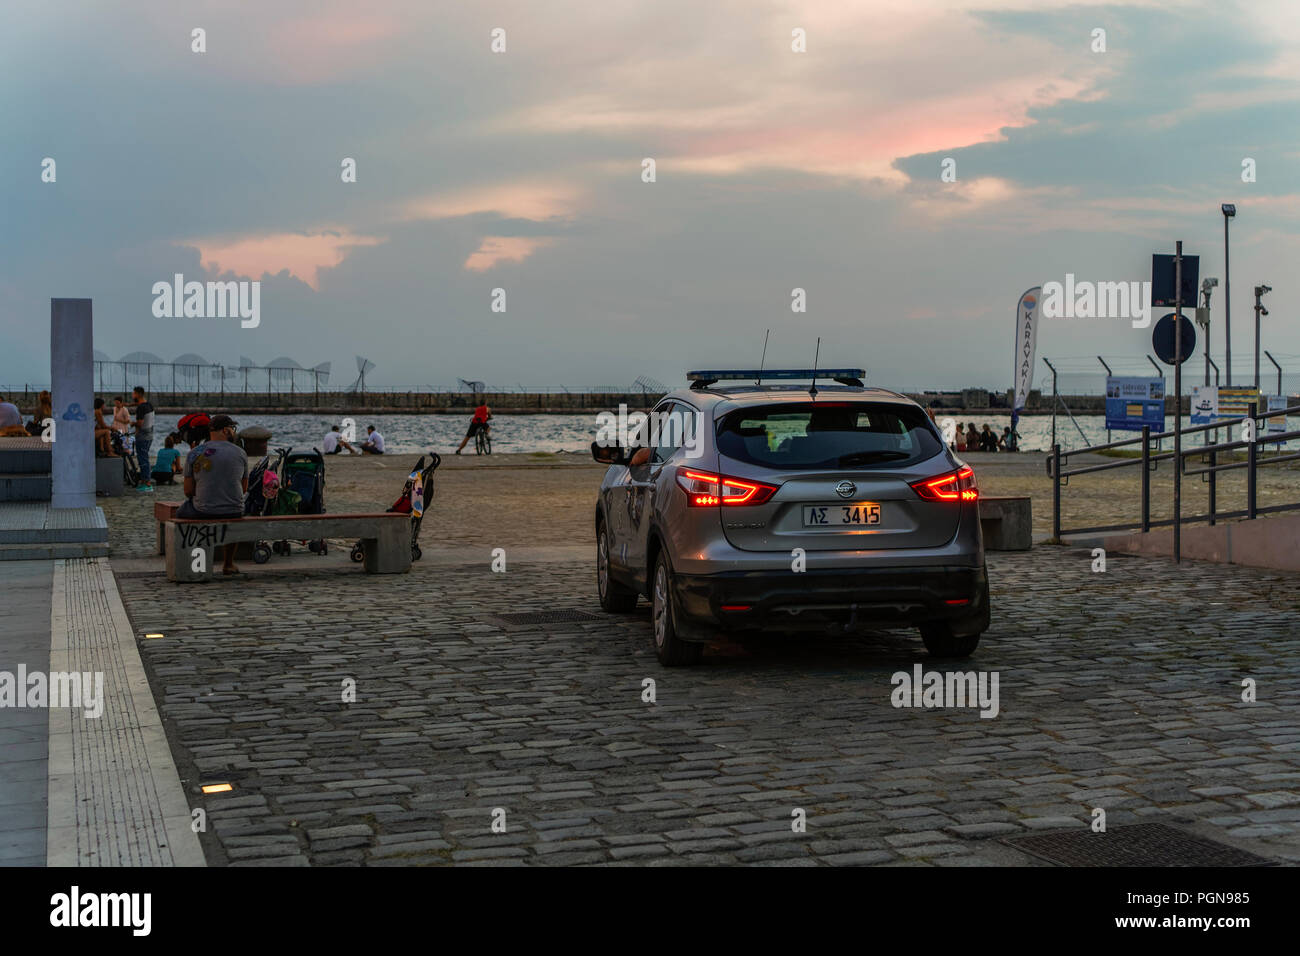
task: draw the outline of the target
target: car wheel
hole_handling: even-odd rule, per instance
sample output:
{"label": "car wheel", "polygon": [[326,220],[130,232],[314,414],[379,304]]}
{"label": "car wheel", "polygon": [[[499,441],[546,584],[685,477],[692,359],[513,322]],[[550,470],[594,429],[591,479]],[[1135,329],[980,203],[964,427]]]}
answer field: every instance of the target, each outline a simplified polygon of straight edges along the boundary
{"label": "car wheel", "polygon": [[671,599],[672,575],[666,556],[661,552],[656,561],[652,587],[652,619],[657,656],[660,663],[666,666],[690,665],[699,662],[703,648],[702,644],[683,641],[678,637],[674,619],[673,604]]}
{"label": "car wheel", "polygon": [[603,610],[613,613],[627,613],[634,609],[637,599],[637,593],[613,580],[610,571],[608,536],[603,522],[597,527],[597,580],[600,605]]}
{"label": "car wheel", "polygon": [[976,649],[980,641],[980,634],[958,636],[954,634],[951,624],[947,622],[933,622],[920,626],[921,638],[931,656],[942,658],[964,658],[970,656]]}

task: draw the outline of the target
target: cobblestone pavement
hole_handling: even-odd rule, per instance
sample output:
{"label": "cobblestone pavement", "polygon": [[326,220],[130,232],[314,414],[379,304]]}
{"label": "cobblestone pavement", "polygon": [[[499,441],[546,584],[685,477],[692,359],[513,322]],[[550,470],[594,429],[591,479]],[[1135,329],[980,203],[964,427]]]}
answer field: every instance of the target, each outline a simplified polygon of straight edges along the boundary
{"label": "cobblestone pavement", "polygon": [[[204,847],[211,864],[694,864],[717,863],[963,865],[1003,862],[1043,865],[997,842],[1004,835],[1089,826],[1095,806],[1106,810],[1108,827],[1157,820],[1289,863],[1300,859],[1300,576],[1239,568],[1112,557],[1106,573],[1091,573],[1088,552],[1039,547],[1030,553],[989,555],[995,622],[969,665],[931,663],[911,630],[838,638],[776,638],[713,649],[696,669],[663,669],[654,661],[647,613],[530,627],[505,625],[492,614],[595,606],[589,560],[515,561],[504,574],[491,574],[487,552],[418,563],[410,575],[358,577],[326,558],[316,567],[269,565],[241,581],[177,586],[152,571],[121,574],[120,588],[136,629],[167,635],[139,643],[185,785],[231,780],[234,792],[189,798],[209,811]],[[999,673],[1000,713],[984,720],[975,709],[894,709],[891,676],[916,664],[943,670],[974,668]],[[1258,702],[1241,701],[1243,677],[1257,681]],[[791,830],[794,810],[806,811],[806,833]],[[348,679],[356,681],[356,703],[340,702]],[[647,677],[655,680],[656,703],[642,701]],[[505,833],[491,830],[497,810],[504,811]]]}

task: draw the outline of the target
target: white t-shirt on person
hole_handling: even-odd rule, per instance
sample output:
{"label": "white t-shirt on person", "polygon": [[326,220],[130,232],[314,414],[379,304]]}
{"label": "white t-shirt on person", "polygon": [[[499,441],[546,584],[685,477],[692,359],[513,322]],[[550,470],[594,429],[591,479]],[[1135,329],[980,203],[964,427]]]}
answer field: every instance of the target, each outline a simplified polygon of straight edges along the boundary
{"label": "white t-shirt on person", "polygon": [[372,446],[374,451],[383,453],[384,449],[384,440],[382,435],[377,430],[368,434],[367,442]]}
{"label": "white t-shirt on person", "polygon": [[322,443],[322,451],[327,454],[331,454],[335,452],[339,445],[340,433],[331,430],[325,436]]}

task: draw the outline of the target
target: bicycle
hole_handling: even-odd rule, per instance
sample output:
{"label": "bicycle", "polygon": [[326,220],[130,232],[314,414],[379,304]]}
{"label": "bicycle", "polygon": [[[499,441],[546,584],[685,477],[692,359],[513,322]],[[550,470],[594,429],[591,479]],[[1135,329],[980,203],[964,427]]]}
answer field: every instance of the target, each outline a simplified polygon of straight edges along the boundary
{"label": "bicycle", "polygon": [[475,438],[475,446],[476,454],[491,454],[491,440],[487,423],[483,423],[483,425],[477,430]]}

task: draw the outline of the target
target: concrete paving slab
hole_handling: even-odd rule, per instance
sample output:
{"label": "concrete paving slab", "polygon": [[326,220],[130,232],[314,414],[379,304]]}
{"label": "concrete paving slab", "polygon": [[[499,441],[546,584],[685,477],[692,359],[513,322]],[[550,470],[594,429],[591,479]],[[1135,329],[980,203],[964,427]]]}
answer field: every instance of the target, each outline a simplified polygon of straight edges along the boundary
{"label": "concrete paving slab", "polygon": [[134,635],[106,558],[56,561],[52,581],[49,639],[50,669],[103,674],[103,711],[99,717],[88,717],[82,709],[51,709],[47,790],[49,803],[47,860],[50,866],[205,865],[198,839],[189,829],[190,814],[137,650]]}

